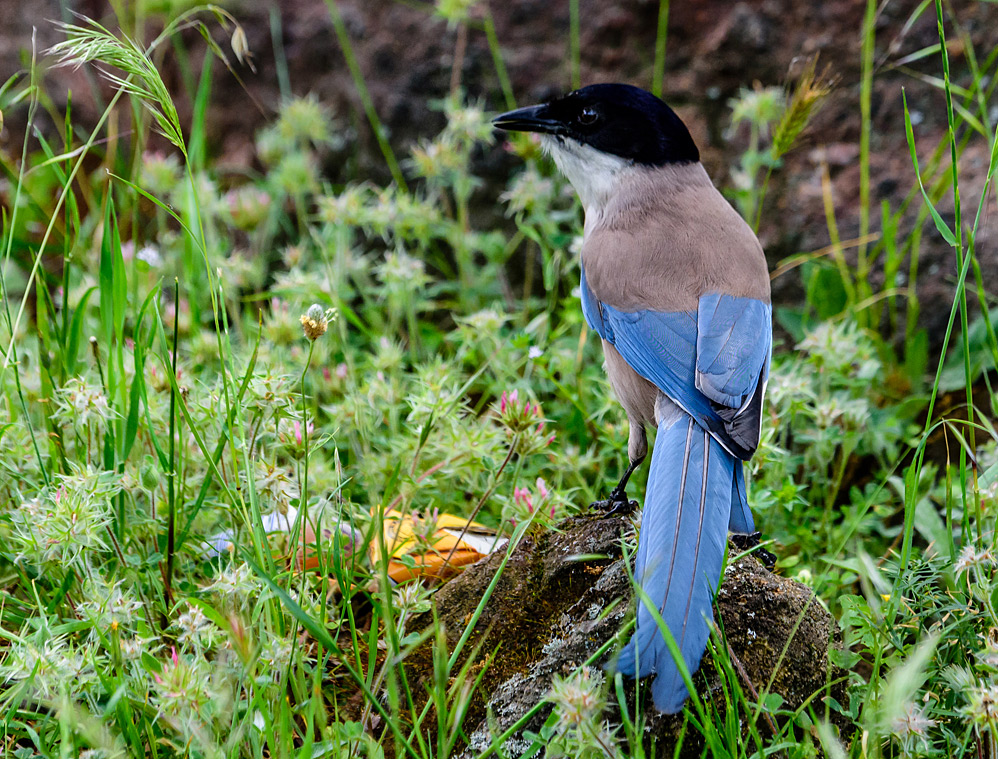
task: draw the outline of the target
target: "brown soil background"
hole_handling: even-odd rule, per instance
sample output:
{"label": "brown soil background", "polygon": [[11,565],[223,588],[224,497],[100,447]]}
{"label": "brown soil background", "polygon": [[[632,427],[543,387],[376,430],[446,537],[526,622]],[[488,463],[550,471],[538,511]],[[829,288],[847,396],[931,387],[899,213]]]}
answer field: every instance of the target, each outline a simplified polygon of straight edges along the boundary
{"label": "brown soil background", "polygon": [[[828,245],[820,182],[821,159],[828,161],[842,239],[856,236],[859,228],[860,44],[864,0],[797,2],[789,0],[671,2],[664,95],[691,128],[709,172],[722,187],[747,142],[746,133],[729,134],[730,100],[742,86],[785,84],[800,61],[817,53],[839,81],[836,91],[771,184],[759,233],[772,265],[787,255]],[[251,141],[256,130],[274,116],[280,97],[272,34],[272,14],[279,15],[292,92],[313,93],[332,107],[351,137],[345,152],[330,156],[324,171],[332,181],[360,178],[386,181],[389,177],[363,113],[323,0],[239,0],[225,4],[245,27],[258,70],[241,72],[254,104],[232,76],[217,66],[208,125],[210,148],[219,165],[239,171],[256,165]],[[430,104],[448,93],[458,32],[433,14],[433,3],[386,0],[338,0],[359,64],[396,152],[402,155],[417,138],[433,136],[442,126],[442,116]],[[917,62],[906,72],[893,65],[904,56],[937,42],[935,20],[931,8],[912,25],[906,24],[918,0],[884,2],[877,21],[872,117],[872,229],[879,229],[879,203],[886,199],[896,210],[916,181],[905,143],[901,93],[904,86],[916,122],[916,139],[923,162],[946,133],[944,93],[915,74],[939,75],[940,63],[937,54]],[[570,89],[568,1],[494,0],[488,3],[518,103],[527,104]],[[580,0],[582,82],[621,81],[650,86],[658,2]],[[58,0],[0,1],[0,81],[26,66],[34,28],[39,51],[59,39],[51,20],[66,18]],[[922,241],[918,293],[932,345],[941,343],[956,275],[954,255],[929,222]],[[469,30],[459,81],[469,95],[497,111],[505,106],[481,23]],[[981,61],[998,42],[998,4],[960,0],[947,5]],[[73,89],[74,113],[82,125],[95,122],[98,112],[91,96],[96,78],[84,71],[47,69],[43,84],[57,107]],[[982,189],[988,160],[986,143],[979,137],[971,141],[960,166],[963,209],[972,215]],[[477,170],[488,178],[477,203],[502,218],[496,195],[516,163],[497,146],[482,155]],[[990,201],[978,239],[978,253],[986,282],[998,273],[994,203]],[[948,26],[954,81],[964,86],[970,82],[963,42],[952,22]],[[8,156],[21,150],[24,110],[8,113],[0,147]],[[72,10],[116,26],[105,0],[67,1]],[[799,302],[803,295],[796,273],[773,282],[776,302]],[[180,78],[168,52],[164,63],[167,81],[181,94]],[[204,42],[192,31],[188,40],[194,66],[204,51]],[[915,223],[915,202],[901,224],[902,235]],[[947,196],[939,205],[945,219],[952,221],[952,200]],[[190,114],[190,104],[179,94],[182,119]],[[481,2],[471,17],[481,21]]]}

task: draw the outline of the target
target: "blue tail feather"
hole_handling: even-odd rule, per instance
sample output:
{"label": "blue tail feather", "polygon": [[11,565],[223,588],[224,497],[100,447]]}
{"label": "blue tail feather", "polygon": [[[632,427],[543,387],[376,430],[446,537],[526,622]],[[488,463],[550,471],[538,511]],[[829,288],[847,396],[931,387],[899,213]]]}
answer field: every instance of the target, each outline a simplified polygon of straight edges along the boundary
{"label": "blue tail feather", "polygon": [[[739,527],[751,526],[747,505],[740,509],[745,500],[744,479],[741,463],[686,414],[666,430],[660,427],[652,454],[634,575],[668,626],[690,673],[697,671],[710,632],[711,602],[720,577],[729,519]],[[689,692],[650,610],[639,601],[636,632],[622,650],[614,666],[624,675],[642,677],[655,672],[652,691],[656,708],[667,713],[680,712]],[[733,506],[742,511],[736,516]]]}
{"label": "blue tail feather", "polygon": [[730,532],[747,535],[755,532],[754,519],[748,504],[744,470],[744,465],[740,460],[736,460],[734,467],[734,478],[732,486],[731,503],[731,509],[728,528]]}

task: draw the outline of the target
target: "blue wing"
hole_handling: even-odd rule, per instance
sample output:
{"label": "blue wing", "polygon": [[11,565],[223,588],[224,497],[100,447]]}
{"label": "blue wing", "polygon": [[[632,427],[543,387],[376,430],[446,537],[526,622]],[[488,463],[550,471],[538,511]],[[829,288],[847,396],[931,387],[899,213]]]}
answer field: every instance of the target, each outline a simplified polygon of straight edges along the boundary
{"label": "blue wing", "polygon": [[657,386],[663,393],[685,410],[730,452],[743,460],[750,458],[758,444],[763,387],[768,375],[771,352],[771,305],[758,300],[721,294],[707,294],[701,297],[696,312],[620,311],[599,301],[588,287],[583,270],[582,287],[583,311],[589,325],[615,348],[634,370]]}

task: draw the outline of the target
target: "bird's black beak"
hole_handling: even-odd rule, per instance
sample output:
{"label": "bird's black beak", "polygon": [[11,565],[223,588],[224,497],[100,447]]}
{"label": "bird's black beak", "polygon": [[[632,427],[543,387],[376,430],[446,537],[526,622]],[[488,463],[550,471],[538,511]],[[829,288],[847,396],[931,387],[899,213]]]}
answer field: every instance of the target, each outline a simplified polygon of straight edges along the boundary
{"label": "bird's black beak", "polygon": [[548,105],[537,105],[511,111],[495,117],[492,121],[494,127],[508,131],[533,132],[551,134],[557,134],[563,131],[564,127],[562,123],[554,119],[550,118]]}

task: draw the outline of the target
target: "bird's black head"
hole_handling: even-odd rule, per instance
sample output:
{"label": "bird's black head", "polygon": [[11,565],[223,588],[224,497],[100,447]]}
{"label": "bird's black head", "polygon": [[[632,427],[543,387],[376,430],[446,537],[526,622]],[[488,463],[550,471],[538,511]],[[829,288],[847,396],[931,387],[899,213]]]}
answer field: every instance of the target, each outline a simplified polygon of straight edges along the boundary
{"label": "bird's black head", "polygon": [[498,128],[510,131],[536,132],[574,140],[606,153],[651,166],[699,161],[699,152],[686,127],[674,111],[659,98],[640,88],[624,84],[595,84],[580,89],[545,104],[515,110],[496,117],[492,123]]}

